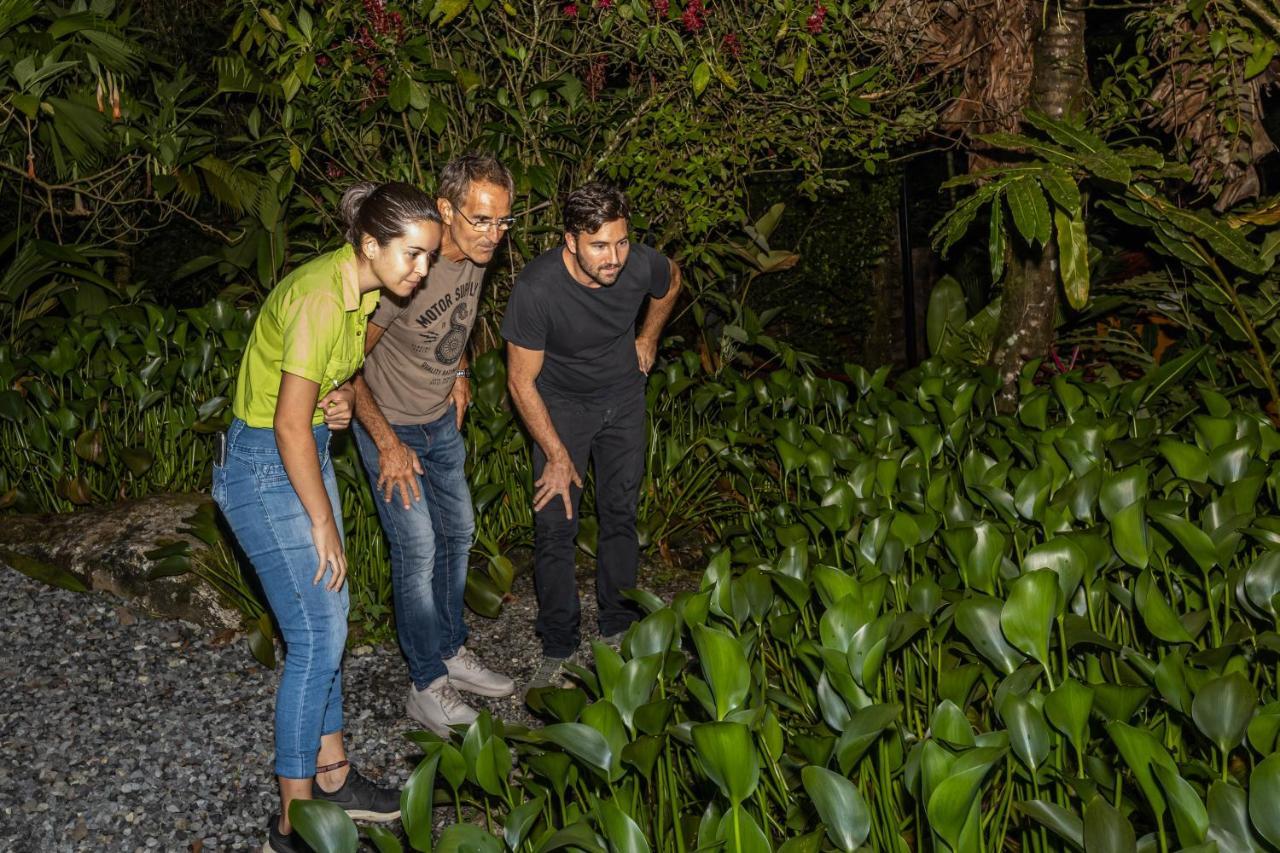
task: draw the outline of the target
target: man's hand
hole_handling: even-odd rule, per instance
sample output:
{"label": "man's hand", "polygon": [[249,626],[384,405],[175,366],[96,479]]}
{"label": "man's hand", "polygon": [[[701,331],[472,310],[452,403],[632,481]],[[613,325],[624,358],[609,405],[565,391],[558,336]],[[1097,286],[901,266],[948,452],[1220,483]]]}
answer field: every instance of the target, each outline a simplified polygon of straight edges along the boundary
{"label": "man's hand", "polygon": [[383,493],[385,503],[390,503],[396,486],[400,487],[404,510],[410,509],[410,493],[415,501],[421,501],[421,492],[418,478],[424,473],[417,454],[397,439],[394,445],[384,448],[379,448],[379,474],[376,488]]}
{"label": "man's hand", "polygon": [[324,422],[330,429],[339,430],[348,428],[354,411],[355,391],[349,384],[344,384],[325,395],[318,401],[317,408],[323,412]]}
{"label": "man's hand", "polygon": [[573,513],[570,489],[571,483],[582,489],[582,480],[569,458],[565,458],[547,461],[541,477],[535,482],[534,504],[534,512],[542,510],[557,494],[562,498],[567,519],[572,519]]}
{"label": "man's hand", "polygon": [[648,375],[655,361],[658,343],[656,339],[643,336],[637,336],[635,344],[639,368],[642,373]]}
{"label": "man's hand", "polygon": [[461,430],[466,411],[470,406],[472,397],[469,378],[458,376],[455,381],[450,394],[452,402],[455,408],[456,424],[457,428]]}

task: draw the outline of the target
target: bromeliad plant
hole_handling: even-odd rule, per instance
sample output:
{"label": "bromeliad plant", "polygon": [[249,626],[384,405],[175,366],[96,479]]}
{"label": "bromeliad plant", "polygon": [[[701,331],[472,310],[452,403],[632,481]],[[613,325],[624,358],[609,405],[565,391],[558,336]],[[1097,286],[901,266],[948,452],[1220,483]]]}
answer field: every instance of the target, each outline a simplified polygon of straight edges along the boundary
{"label": "bromeliad plant", "polygon": [[[429,802],[453,802],[485,824],[449,826],[434,843],[444,850],[927,850],[966,853],[1003,850],[1268,850],[1280,845],[1280,698],[1277,694],[1280,516],[1277,512],[1280,435],[1261,412],[1239,410],[1208,386],[1194,387],[1205,354],[1198,350],[1133,383],[1107,387],[1068,373],[1038,387],[1027,372],[1017,414],[994,415],[995,377],[931,362],[890,389],[884,376],[850,368],[851,384],[780,372],[764,379],[725,370],[670,391],[694,399],[719,432],[703,439],[719,466],[718,486],[742,506],[696,589],[667,603],[638,592],[647,615],[628,631],[619,653],[597,643],[594,667],[577,671],[581,687],[536,691],[530,702],[549,724],[531,731],[483,718],[452,743],[414,734],[427,755],[402,800],[410,847],[431,849]],[[297,824],[319,849],[340,849],[302,813]],[[398,842],[378,834],[379,850],[397,850]]]}

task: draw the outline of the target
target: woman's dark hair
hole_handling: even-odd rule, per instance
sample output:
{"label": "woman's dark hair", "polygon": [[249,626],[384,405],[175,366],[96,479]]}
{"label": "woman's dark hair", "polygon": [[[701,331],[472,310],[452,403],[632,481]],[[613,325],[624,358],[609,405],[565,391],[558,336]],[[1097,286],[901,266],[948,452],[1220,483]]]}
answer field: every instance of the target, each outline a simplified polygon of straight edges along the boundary
{"label": "woman's dark hair", "polygon": [[357,250],[364,235],[372,236],[381,246],[403,235],[410,223],[423,220],[440,223],[440,217],[434,200],[426,193],[404,182],[391,182],[380,184],[361,182],[351,187],[344,193],[340,206],[340,213],[346,228],[345,237]]}
{"label": "woman's dark hair", "polygon": [[628,201],[624,193],[615,186],[602,182],[596,181],[587,184],[570,193],[564,202],[563,211],[564,231],[572,234],[595,232],[605,223],[619,219],[629,219],[630,210]]}
{"label": "woman's dark hair", "polygon": [[505,189],[510,197],[514,197],[514,185],[511,173],[502,163],[490,154],[464,154],[449,161],[441,171],[437,195],[449,200],[455,209],[462,208],[472,183],[488,183]]}

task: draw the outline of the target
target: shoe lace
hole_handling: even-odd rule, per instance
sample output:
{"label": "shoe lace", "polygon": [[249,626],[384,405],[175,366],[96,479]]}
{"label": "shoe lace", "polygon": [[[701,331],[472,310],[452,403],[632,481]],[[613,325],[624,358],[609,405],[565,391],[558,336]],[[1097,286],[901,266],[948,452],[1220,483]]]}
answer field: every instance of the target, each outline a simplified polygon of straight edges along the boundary
{"label": "shoe lace", "polygon": [[462,668],[472,671],[481,671],[483,667],[476,655],[464,646],[459,648],[456,654],[456,661],[460,664]]}
{"label": "shoe lace", "polygon": [[457,689],[450,684],[446,680],[432,690],[442,709],[447,713],[451,713],[463,707],[465,703]]}

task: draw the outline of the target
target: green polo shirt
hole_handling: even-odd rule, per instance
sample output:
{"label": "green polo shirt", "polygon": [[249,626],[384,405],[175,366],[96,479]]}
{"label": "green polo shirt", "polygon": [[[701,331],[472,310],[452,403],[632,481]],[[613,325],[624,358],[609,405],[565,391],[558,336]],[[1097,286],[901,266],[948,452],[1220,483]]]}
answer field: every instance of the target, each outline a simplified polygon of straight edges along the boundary
{"label": "green polo shirt", "polygon": [[[377,308],[379,290],[360,294],[353,247],[349,244],[298,267],[274,287],[260,310],[242,359],[232,408],[235,415],[252,427],[272,428],[283,371],[320,384],[320,397],[348,380],[362,365],[368,316]],[[323,413],[317,410],[312,424],[323,423]]]}

